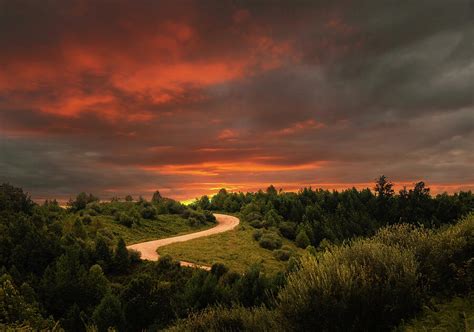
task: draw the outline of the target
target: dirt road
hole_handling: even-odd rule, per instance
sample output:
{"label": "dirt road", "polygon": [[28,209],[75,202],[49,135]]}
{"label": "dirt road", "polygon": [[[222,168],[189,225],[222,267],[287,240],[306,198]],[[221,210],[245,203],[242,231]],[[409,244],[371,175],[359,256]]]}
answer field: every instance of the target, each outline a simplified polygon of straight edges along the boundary
{"label": "dirt road", "polygon": [[[158,260],[159,256],[157,252],[157,248],[174,243],[187,241],[198,238],[220,233],[234,229],[239,224],[240,220],[237,218],[232,216],[221,214],[214,214],[217,220],[218,225],[212,228],[202,231],[178,236],[134,244],[127,247],[129,249],[133,249],[139,251],[142,259],[155,261]],[[191,266],[206,269],[210,267],[197,265],[189,262],[181,261],[181,266]]]}

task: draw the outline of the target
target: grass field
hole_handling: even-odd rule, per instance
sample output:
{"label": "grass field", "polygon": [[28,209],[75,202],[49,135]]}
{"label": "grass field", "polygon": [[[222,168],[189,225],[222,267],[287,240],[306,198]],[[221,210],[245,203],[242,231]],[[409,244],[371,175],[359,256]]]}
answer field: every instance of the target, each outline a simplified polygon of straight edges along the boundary
{"label": "grass field", "polygon": [[140,219],[139,225],[135,224],[129,228],[118,223],[113,217],[105,215],[94,216],[90,225],[85,226],[86,230],[90,233],[100,232],[108,237],[123,238],[127,245],[152,240],[159,239],[184,234],[191,233],[210,228],[217,224],[209,223],[197,226],[191,226],[187,220],[179,215],[167,214],[157,215],[155,220]]}
{"label": "grass field", "polygon": [[[254,240],[252,236],[254,229],[247,224],[241,224],[236,229],[227,232],[176,244],[171,245],[159,248],[158,253],[162,255],[170,254],[174,259],[183,260],[204,265],[211,265],[215,263],[223,263],[232,270],[239,272],[244,272],[251,265],[256,263],[261,264],[263,273],[272,273],[284,270],[288,263],[275,259],[272,251],[260,247],[257,241]],[[303,251],[289,241],[283,239],[283,245],[290,247],[297,255]]]}

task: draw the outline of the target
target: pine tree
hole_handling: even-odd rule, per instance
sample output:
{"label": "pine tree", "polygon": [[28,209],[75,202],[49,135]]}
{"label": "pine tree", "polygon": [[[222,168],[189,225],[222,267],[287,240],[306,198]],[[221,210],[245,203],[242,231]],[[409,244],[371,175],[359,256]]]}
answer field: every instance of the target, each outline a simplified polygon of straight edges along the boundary
{"label": "pine tree", "polygon": [[118,242],[117,247],[115,251],[114,262],[117,272],[125,272],[128,268],[130,264],[130,260],[128,251],[126,247],[125,241],[124,241],[121,237]]}

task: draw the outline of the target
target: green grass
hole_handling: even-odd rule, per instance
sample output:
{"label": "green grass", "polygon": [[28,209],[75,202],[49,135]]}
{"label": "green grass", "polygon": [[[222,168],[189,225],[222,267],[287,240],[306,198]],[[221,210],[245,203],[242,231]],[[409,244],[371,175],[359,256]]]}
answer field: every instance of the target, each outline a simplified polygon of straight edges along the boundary
{"label": "green grass", "polygon": [[[105,215],[100,215],[91,217],[92,221],[90,225],[84,226],[88,233],[101,233],[111,238],[123,238],[127,245],[184,234],[191,233],[214,227],[217,224],[211,223],[207,223],[203,225],[195,226],[189,225],[188,220],[179,215],[167,214],[157,215],[155,220],[140,219],[139,225],[135,224],[130,228],[120,224],[111,216]],[[76,215],[72,220],[77,217]]]}
{"label": "green grass", "polygon": [[[261,264],[263,273],[272,273],[283,270],[287,267],[287,262],[278,261],[274,257],[272,251],[260,247],[257,241],[254,240],[252,236],[254,229],[245,223],[240,225],[234,230],[206,237],[162,247],[157,250],[160,255],[170,254],[174,259],[182,260],[204,265],[211,265],[215,263],[223,263],[232,270],[238,272],[245,272],[249,266],[256,263]],[[283,239],[283,245],[289,246],[297,255],[303,251],[289,241]]]}
{"label": "green grass", "polygon": [[470,297],[462,298],[455,298],[448,302],[434,305],[433,309],[426,308],[423,313],[423,314],[400,327],[398,330],[407,332],[424,331],[474,331],[474,293]]}

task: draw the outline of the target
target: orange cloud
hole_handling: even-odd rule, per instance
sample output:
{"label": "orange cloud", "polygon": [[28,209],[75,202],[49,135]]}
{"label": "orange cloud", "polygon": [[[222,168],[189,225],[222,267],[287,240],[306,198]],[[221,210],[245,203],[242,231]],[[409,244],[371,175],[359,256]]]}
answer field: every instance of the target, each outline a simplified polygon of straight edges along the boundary
{"label": "orange cloud", "polygon": [[266,164],[250,161],[236,161],[234,162],[206,162],[194,164],[178,165],[146,166],[141,166],[142,170],[153,171],[163,174],[177,174],[200,175],[216,176],[225,173],[252,173],[256,172],[261,173],[303,170],[316,169],[322,166],[325,162],[315,162],[302,164],[288,165]]}
{"label": "orange cloud", "polygon": [[279,136],[279,135],[283,136],[290,135],[300,132],[308,130],[320,129],[326,126],[323,123],[315,121],[314,119],[307,119],[309,120],[294,123],[288,127],[282,129],[277,131],[272,132],[272,134]]}

